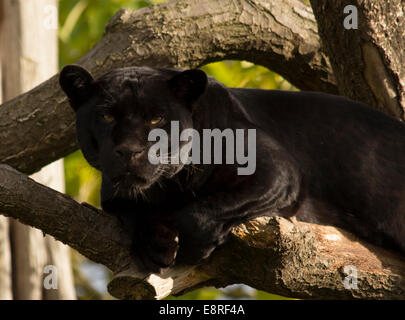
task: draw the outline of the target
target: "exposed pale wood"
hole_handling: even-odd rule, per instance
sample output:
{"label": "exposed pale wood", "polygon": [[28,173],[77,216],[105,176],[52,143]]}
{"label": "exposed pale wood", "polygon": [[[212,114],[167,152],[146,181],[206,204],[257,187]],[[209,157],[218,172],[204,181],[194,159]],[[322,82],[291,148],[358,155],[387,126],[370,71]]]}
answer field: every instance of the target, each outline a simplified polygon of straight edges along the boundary
{"label": "exposed pale wood", "polygon": [[[119,298],[128,298],[147,299],[162,298],[169,294],[180,294],[204,285],[224,286],[235,283],[244,283],[256,288],[281,295],[299,298],[336,299],[398,299],[405,298],[405,260],[403,256],[371,245],[339,229],[278,218],[259,218],[234,229],[231,238],[224,246],[217,250],[207,262],[198,267],[175,266],[161,275],[149,275],[143,272],[131,251],[131,231],[124,228],[117,218],[90,207],[81,205],[65,195],[38,184],[24,175],[5,165],[0,165],[0,210],[3,214],[17,218],[22,222],[36,227],[70,245],[87,257],[110,268],[116,275],[109,287],[110,292]],[[356,266],[358,275],[358,289],[344,289],[344,267],[350,265]]]}
{"label": "exposed pale wood", "polygon": [[136,265],[132,265],[121,272],[117,273],[108,285],[108,290],[111,295],[119,299],[132,300],[150,300],[154,299],[159,300],[164,298],[171,294],[177,294],[188,291],[203,285],[214,278],[206,274],[197,267],[193,267],[183,266],[170,269],[159,275],[153,274],[147,275],[139,270]]}

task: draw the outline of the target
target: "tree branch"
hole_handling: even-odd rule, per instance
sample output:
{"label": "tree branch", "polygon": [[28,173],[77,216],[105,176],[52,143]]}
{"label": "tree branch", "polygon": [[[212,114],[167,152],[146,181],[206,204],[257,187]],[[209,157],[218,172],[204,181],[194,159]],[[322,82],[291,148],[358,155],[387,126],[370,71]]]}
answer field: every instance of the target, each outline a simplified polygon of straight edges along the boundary
{"label": "tree branch", "polygon": [[[340,93],[355,100],[362,101],[378,108],[400,119],[405,120],[405,54],[404,45],[405,23],[402,0],[387,0],[383,1],[365,0],[350,0],[334,1],[310,0],[318,22],[320,35],[330,58],[337,80]],[[354,5],[358,10],[358,29],[352,29],[346,30],[343,25],[344,18],[349,14],[344,14],[344,8],[348,5]]]}
{"label": "tree branch", "polygon": [[0,165],[0,211],[3,215],[16,218],[23,223],[37,228],[76,249],[91,260],[105,265],[115,271],[129,263],[130,233],[124,230],[116,218],[88,205],[81,205],[68,196],[40,184],[6,165]]}
{"label": "tree branch", "polygon": [[[337,92],[332,72],[327,59],[320,47],[316,24],[310,7],[299,0],[280,0],[270,2],[266,0],[182,0],[169,2],[135,11],[121,10],[111,19],[102,38],[91,51],[77,62],[98,76],[114,68],[135,65],[175,67],[197,67],[206,63],[226,59],[245,59],[267,67],[279,73],[299,88],[333,93]],[[0,109],[0,163],[5,163],[25,173],[33,173],[45,165],[76,150],[74,114],[68,106],[66,99],[58,84],[56,75],[36,88],[2,105]]]}
{"label": "tree branch", "polygon": [[[370,245],[339,229],[277,218],[264,217],[253,220],[234,229],[230,239],[223,247],[219,248],[207,262],[197,267],[176,266],[167,270],[161,275],[148,275],[139,268],[136,259],[131,254],[131,231],[126,229],[115,217],[101,211],[77,203],[69,197],[39,184],[8,166],[0,164],[0,212],[7,216],[13,217],[26,224],[36,227],[74,248],[95,262],[104,264],[114,272],[115,276],[109,285],[109,292],[117,298],[136,299],[160,299],[170,294],[181,294],[201,286],[212,285],[220,287],[235,283],[243,283],[259,289],[278,294],[297,298],[338,299],[346,298],[398,299],[405,297],[405,259],[398,254]],[[357,268],[357,289],[344,289],[345,274],[344,267],[352,265]]]}

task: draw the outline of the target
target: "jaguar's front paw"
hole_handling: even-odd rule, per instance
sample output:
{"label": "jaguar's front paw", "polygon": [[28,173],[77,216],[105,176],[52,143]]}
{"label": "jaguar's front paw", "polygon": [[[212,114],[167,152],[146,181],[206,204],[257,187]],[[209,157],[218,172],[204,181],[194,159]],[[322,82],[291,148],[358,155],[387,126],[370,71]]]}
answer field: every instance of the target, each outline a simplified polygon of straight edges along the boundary
{"label": "jaguar's front paw", "polygon": [[140,225],[135,235],[134,245],[135,247],[135,252],[137,256],[141,261],[147,272],[158,273],[174,264],[179,246],[178,244],[179,240],[177,232],[162,223],[154,223],[150,224]]}
{"label": "jaguar's front paw", "polygon": [[[200,224],[195,224],[192,232],[189,232],[190,229],[186,228],[181,228],[179,231],[180,242],[179,243],[180,247],[176,261],[182,264],[193,265],[199,264],[208,258],[218,246],[222,245],[226,240],[231,229],[230,225],[218,222],[212,220],[208,223],[201,223],[203,219],[199,219]],[[193,224],[190,220],[188,226],[193,225]]]}

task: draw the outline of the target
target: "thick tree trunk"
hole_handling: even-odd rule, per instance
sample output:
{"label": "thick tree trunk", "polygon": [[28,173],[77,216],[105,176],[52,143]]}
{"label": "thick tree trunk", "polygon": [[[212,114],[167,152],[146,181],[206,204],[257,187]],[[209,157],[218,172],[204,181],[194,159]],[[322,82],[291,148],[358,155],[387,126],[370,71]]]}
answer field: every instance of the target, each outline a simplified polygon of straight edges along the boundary
{"label": "thick tree trunk", "polygon": [[[348,0],[334,1],[310,0],[318,23],[319,33],[330,58],[334,72],[336,76],[340,93],[356,100],[362,101],[378,108],[402,120],[405,120],[405,54],[404,45],[405,23],[404,15],[405,8],[403,0],[386,0],[382,1],[368,0]],[[348,13],[344,14],[344,8],[348,5],[356,6],[358,13],[358,29],[347,29],[343,27],[343,22]]]}
{"label": "thick tree trunk", "polygon": [[[18,1],[4,0],[2,4],[4,16],[2,35],[2,62],[4,74],[3,88],[4,99],[9,100],[21,93],[29,90],[54,74],[57,70],[57,2],[53,0],[32,0]],[[44,238],[41,231],[22,224],[15,220],[11,220],[12,255],[13,267],[13,295],[15,299],[41,299],[45,298],[74,299],[75,295],[68,249],[50,237]],[[63,159],[49,165],[33,176],[34,180],[64,193],[64,178]],[[43,285],[44,269],[47,264],[53,264],[58,270],[58,290],[45,290]]]}
{"label": "thick tree trunk", "polygon": [[[300,0],[281,0],[270,2],[266,0],[181,0],[164,3],[133,12],[129,10],[121,10],[111,20],[101,41],[78,62],[91,70],[96,77],[114,68],[132,65],[167,66],[174,67],[196,67],[205,63],[225,59],[245,59],[268,67],[278,72],[299,88],[332,92],[337,92],[327,59],[321,50],[316,30],[315,20],[308,5],[303,4]],[[0,109],[0,162],[8,164],[26,173],[32,173],[54,160],[67,155],[77,148],[75,133],[74,116],[59,86],[56,76],[29,92],[4,104]]]}
{"label": "thick tree trunk", "polygon": [[206,285],[223,286],[235,283],[244,283],[259,289],[274,293],[297,298],[338,299],[346,298],[391,299],[405,298],[405,260],[403,256],[368,244],[346,232],[332,227],[315,225],[277,218],[259,218],[234,229],[230,240],[205,263],[197,267],[176,266],[165,271],[162,275],[146,275],[138,266],[138,262],[131,251],[131,231],[124,228],[117,218],[93,208],[79,204],[67,196],[38,184],[24,175],[5,165],[0,165],[0,212],[18,219],[23,223],[36,227],[68,244],[93,261],[106,265],[117,275],[109,285],[109,292],[118,298],[143,299],[160,299],[170,294],[179,294]]}

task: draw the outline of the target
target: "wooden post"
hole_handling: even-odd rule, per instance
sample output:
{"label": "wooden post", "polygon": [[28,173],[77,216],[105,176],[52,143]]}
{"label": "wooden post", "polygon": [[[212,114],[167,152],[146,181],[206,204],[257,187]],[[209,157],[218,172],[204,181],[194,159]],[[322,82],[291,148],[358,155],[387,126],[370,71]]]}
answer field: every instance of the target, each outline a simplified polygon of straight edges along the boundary
{"label": "wooden post", "polygon": [[[9,300],[13,299],[12,288],[11,257],[9,235],[9,222],[8,218],[0,215],[0,300]],[[3,29],[3,17],[4,19],[3,10],[3,3],[0,2],[0,61],[2,61],[2,49],[4,45],[4,40],[2,36],[4,34]],[[3,101],[2,86],[2,66],[0,62],[0,105]]]}
{"label": "wooden post", "polygon": [[[3,16],[2,41],[3,97],[5,101],[31,89],[56,73],[58,68],[57,33],[58,20],[56,0],[2,0],[3,6]],[[12,219],[10,223],[12,244],[13,278],[13,293],[15,299],[75,299],[75,294],[68,248],[50,237],[44,237],[41,231],[21,224]],[[46,167],[31,177],[35,180],[63,193],[64,191],[64,182],[63,161],[61,160]],[[44,289],[44,269],[46,265],[52,265],[56,267],[58,279],[57,284],[57,289]]]}

